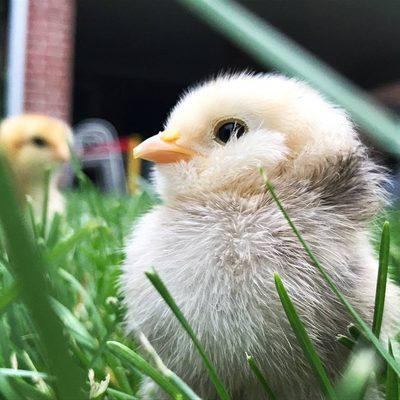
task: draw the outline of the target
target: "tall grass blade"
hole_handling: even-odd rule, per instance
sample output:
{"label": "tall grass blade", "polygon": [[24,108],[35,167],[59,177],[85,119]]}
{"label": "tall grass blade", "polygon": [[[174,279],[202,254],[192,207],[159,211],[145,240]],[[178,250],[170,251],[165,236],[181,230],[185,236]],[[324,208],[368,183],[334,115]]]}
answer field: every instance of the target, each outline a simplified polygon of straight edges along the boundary
{"label": "tall grass blade", "polygon": [[400,122],[397,115],[388,111],[369,99],[362,90],[332,68],[324,63],[314,55],[282,33],[272,25],[255,14],[242,4],[255,3],[248,1],[218,0],[177,0],[215,29],[223,34],[236,45],[252,56],[268,69],[277,70],[306,80],[344,108],[349,111],[352,117],[374,141],[378,142],[390,153],[400,154],[400,138],[398,134]]}
{"label": "tall grass blade", "polygon": [[0,222],[4,231],[9,257],[16,279],[21,291],[21,297],[29,311],[39,334],[49,368],[50,374],[55,376],[56,380],[55,385],[56,391],[59,397],[65,399],[79,399],[83,397],[82,390],[84,382],[84,377],[78,369],[68,352],[65,339],[63,335],[61,325],[51,308],[48,296],[48,290],[45,279],[45,267],[26,227],[19,207],[9,168],[4,158],[0,155],[0,184],[2,191],[0,198]]}
{"label": "tall grass blade", "polygon": [[[399,400],[399,379],[398,377],[390,366],[389,365],[387,369],[386,384],[386,400]],[[393,353],[391,341],[389,340],[388,346],[389,348],[389,352],[393,357]]]}
{"label": "tall grass blade", "polygon": [[303,325],[291,300],[288,295],[279,275],[275,272],[274,277],[276,288],[280,298],[283,307],[287,317],[299,343],[313,371],[322,391],[325,395],[327,399],[337,399],[335,391],[329,379],[325,369],[319,357],[316,352],[312,343]]}
{"label": "tall grass blade", "polygon": [[263,373],[255,362],[253,357],[247,354],[246,355],[247,361],[250,367],[258,380],[267,394],[269,400],[277,400],[277,398],[272,390],[268,384],[266,379]]}
{"label": "tall grass blade", "polygon": [[373,319],[372,332],[379,338],[380,335],[383,317],[385,300],[387,280],[390,246],[390,235],[389,222],[385,221],[383,225],[381,237],[379,256],[379,266],[377,284],[376,288],[375,303],[374,314]]}
{"label": "tall grass blade", "polygon": [[175,400],[179,394],[179,393],[175,386],[155,368],[135,352],[124,345],[118,342],[114,341],[110,341],[106,343],[108,347],[113,354],[119,358],[132,365],[141,372],[145,375],[149,377],[155,382],[168,394]]}
{"label": "tall grass blade", "polygon": [[222,382],[218,376],[217,372],[207,355],[204,349],[190,325],[180,310],[178,306],[166,287],[160,277],[155,271],[145,273],[148,278],[167,304],[191,339],[193,343],[200,355],[208,371],[211,380],[214,385],[221,400],[225,400],[230,399],[230,397]]}
{"label": "tall grass blade", "polygon": [[44,186],[43,201],[42,208],[41,229],[41,237],[45,239],[47,227],[48,214],[49,192],[50,183],[51,175],[51,171],[52,170],[48,169],[45,171],[44,178]]}
{"label": "tall grass blade", "polygon": [[336,286],[316,257],[314,255],[308,245],[304,240],[302,236],[293,223],[276,194],[272,185],[268,180],[263,169],[261,169],[261,173],[264,179],[265,186],[268,191],[282,213],[298,239],[302,245],[305,251],[328,285],[330,289],[334,292],[340,301],[357,323],[368,339],[373,345],[381,356],[386,360],[396,373],[396,374],[400,376],[400,365],[388,352],[379,341],[370,328]]}

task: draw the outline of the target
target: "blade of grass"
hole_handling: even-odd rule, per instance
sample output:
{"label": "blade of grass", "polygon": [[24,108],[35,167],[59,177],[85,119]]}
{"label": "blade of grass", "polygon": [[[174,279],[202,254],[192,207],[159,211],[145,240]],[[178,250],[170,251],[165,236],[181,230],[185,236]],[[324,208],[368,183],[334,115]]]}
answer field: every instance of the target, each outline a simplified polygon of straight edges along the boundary
{"label": "blade of grass", "polygon": [[378,277],[376,286],[375,305],[372,328],[372,332],[379,338],[382,324],[384,309],[386,290],[388,269],[390,246],[390,235],[389,222],[385,221],[383,225],[381,239],[380,244]]}
{"label": "blade of grass", "polygon": [[49,251],[47,256],[50,261],[53,261],[60,257],[64,256],[76,246],[81,240],[89,235],[101,226],[95,221],[88,221],[88,223],[84,225],[81,229],[72,233],[69,237],[64,240],[59,242],[51,249]]}
{"label": "blade of grass", "polygon": [[81,167],[81,163],[76,153],[71,144],[70,143],[69,148],[69,149],[71,157],[70,164],[73,172],[77,178],[82,187],[86,187],[90,186],[90,181],[83,171]]}
{"label": "blade of grass", "polygon": [[49,191],[49,190],[51,175],[51,170],[47,168],[44,174],[44,184],[43,201],[42,208],[41,229],[41,238],[45,238],[47,226],[48,214]]}
{"label": "blade of grass", "polygon": [[89,368],[94,368],[95,365],[97,361],[104,353],[107,347],[107,342],[109,341],[111,334],[111,332],[106,332],[105,336],[100,340],[96,350],[92,356],[92,358],[89,364]]}
{"label": "blade of grass", "polygon": [[378,364],[376,357],[376,351],[372,348],[366,348],[364,347],[352,354],[350,361],[337,388],[337,392],[339,400],[360,400],[364,399],[365,393],[366,390],[373,374],[377,369]]}
{"label": "blade of grass", "polygon": [[202,359],[208,371],[211,380],[214,385],[221,400],[231,399],[229,395],[218,375],[216,370],[209,359],[204,349],[190,325],[182,313],[171,295],[158,274],[153,269],[153,271],[145,273],[148,278],[164,300],[167,304],[191,339]]}
{"label": "blade of grass", "polygon": [[17,284],[13,283],[12,285],[3,290],[0,296],[0,315],[5,309],[5,308],[17,298],[19,294],[19,288]]}
{"label": "blade of grass", "polygon": [[213,0],[177,0],[230,40],[248,54],[252,56],[266,68],[280,71],[307,81],[350,112],[352,117],[374,141],[378,141],[387,151],[400,154],[399,121],[397,115],[385,110],[366,96],[364,92],[351,82],[297,43],[290,39],[280,31],[259,16],[250,11],[245,5],[250,5],[251,1]]}
{"label": "blade of grass", "polygon": [[50,396],[50,395],[39,390],[36,387],[29,384],[20,378],[19,380],[11,380],[10,383],[13,388],[23,396],[18,398],[21,398],[19,399],[41,400],[54,400],[54,397]]}
{"label": "blade of grass", "polygon": [[[399,379],[398,377],[390,366],[389,365],[387,369],[386,386],[386,400],[399,400]],[[393,351],[391,341],[389,340],[388,344],[389,352],[393,357]]]}
{"label": "blade of grass", "polygon": [[59,237],[59,233],[61,220],[61,216],[59,213],[55,213],[51,222],[47,239],[47,247],[51,248],[56,244]]}
{"label": "blade of grass", "polygon": [[32,229],[33,234],[35,239],[38,239],[39,235],[38,228],[35,217],[34,212],[33,205],[33,201],[31,197],[29,196],[27,196],[26,200],[27,204],[28,212]]}
{"label": "blade of grass", "polygon": [[111,388],[107,388],[106,393],[107,393],[114,397],[115,399],[120,400],[138,400],[138,398],[132,395],[128,394],[122,392]]}
{"label": "blade of grass", "polygon": [[267,394],[269,400],[277,400],[277,398],[272,390],[269,386],[265,377],[263,373],[255,362],[253,357],[247,354],[246,355],[247,361],[250,367],[263,388]]}
{"label": "blade of grass", "polygon": [[348,337],[344,335],[337,335],[335,340],[344,346],[351,350],[354,348],[355,344],[355,342],[351,339]]}
{"label": "blade of grass", "polygon": [[313,371],[322,391],[325,395],[327,399],[337,399],[335,391],[329,379],[325,369],[308,335],[302,322],[299,317],[295,308],[283,284],[279,275],[276,272],[274,275],[275,285],[283,307],[290,324],[303,351]]}
{"label": "blade of grass", "polygon": [[59,302],[52,297],[51,302],[52,306],[56,314],[62,322],[64,326],[68,328],[71,334],[75,339],[78,342],[87,347],[94,350],[97,346],[97,341],[90,334],[84,325],[73,314],[69,309]]}
{"label": "blade of grass", "polygon": [[34,371],[25,370],[8,368],[0,368],[0,375],[14,377],[19,377],[36,379],[41,378],[48,378],[48,375],[45,373]]}
{"label": "blade of grass", "polygon": [[[127,374],[127,370],[121,365],[121,360],[109,352],[105,356],[107,364],[112,371],[113,377],[113,383],[126,394],[132,395],[137,391],[131,388],[132,378],[128,378]],[[136,370],[131,369],[133,372],[134,379],[135,377],[138,382],[140,379],[140,373]]]}
{"label": "blade of grass", "polygon": [[388,363],[391,366],[398,376],[400,376],[400,366],[392,356],[387,351],[379,341],[370,328],[336,286],[334,283],[313,253],[293,223],[276,194],[272,184],[268,181],[263,168],[260,171],[263,177],[266,188],[277,205],[303,247],[305,251],[312,261],[314,265],[321,274],[331,290],[332,290],[362,330],[367,338],[371,342],[378,352]]}
{"label": "blade of grass", "polygon": [[[37,387],[42,391],[48,393],[54,393],[51,388],[46,381],[50,380],[55,378],[49,376],[45,376],[47,377],[39,377],[34,379],[34,381]],[[25,351],[23,351],[22,356],[23,359],[27,366],[27,368],[31,371],[37,372],[41,373],[37,369],[30,355]]]}
{"label": "blade of grass", "polygon": [[347,329],[352,338],[356,341],[360,338],[361,334],[360,330],[359,329],[356,325],[352,324],[348,324],[350,325],[347,328]]}
{"label": "blade of grass", "polygon": [[155,368],[135,352],[124,345],[118,342],[114,341],[110,341],[106,343],[110,350],[114,355],[128,363],[133,365],[137,369],[145,375],[151,378],[155,382],[168,394],[175,400],[179,394],[179,393],[173,384],[165,377]]}
{"label": "blade of grass", "polygon": [[76,358],[78,362],[80,367],[85,368],[89,365],[89,357],[85,352],[85,351],[80,348],[78,344],[75,340],[72,340],[70,344],[70,350],[74,355]]}
{"label": "blade of grass", "polygon": [[18,399],[19,395],[16,391],[11,385],[9,379],[3,376],[0,376],[0,393],[4,399],[11,400]]}
{"label": "blade of grass", "polygon": [[179,377],[169,369],[165,365],[153,347],[143,333],[139,335],[140,342],[145,350],[146,350],[153,359],[157,367],[163,375],[167,377],[184,396],[187,400],[201,400],[199,396]]}
{"label": "blade of grass", "polygon": [[153,207],[155,203],[154,199],[145,191],[143,191],[139,197],[137,199],[135,206],[135,215],[138,217],[143,214],[145,213]]}
{"label": "blade of grass", "polygon": [[45,279],[45,267],[26,227],[19,207],[15,190],[11,177],[11,173],[4,156],[0,156],[0,184],[2,191],[0,198],[0,221],[5,235],[10,262],[21,290],[21,297],[29,311],[40,336],[42,345],[45,350],[45,357],[48,363],[51,375],[56,377],[55,385],[56,391],[60,398],[82,398],[82,390],[85,379],[73,361],[68,351],[60,323],[52,310],[47,294],[48,290]]}
{"label": "blade of grass", "polygon": [[93,299],[88,292],[82,285],[74,276],[64,269],[60,268],[58,271],[59,274],[68,284],[72,288],[78,293],[82,296],[83,301],[86,307],[90,310],[91,314],[91,319],[96,326],[99,335],[103,337],[105,336],[107,331],[104,325],[104,320],[101,316],[98,308],[94,303]]}

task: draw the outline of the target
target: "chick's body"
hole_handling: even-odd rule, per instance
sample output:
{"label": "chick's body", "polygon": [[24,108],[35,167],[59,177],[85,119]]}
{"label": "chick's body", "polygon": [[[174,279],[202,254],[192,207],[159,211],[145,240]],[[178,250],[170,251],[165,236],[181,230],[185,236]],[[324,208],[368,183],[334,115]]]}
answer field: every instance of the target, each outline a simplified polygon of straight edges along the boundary
{"label": "chick's body", "polygon": [[[128,310],[126,319],[129,332],[143,330],[167,365],[179,375],[205,399],[217,399],[215,390],[192,343],[143,273],[153,266],[160,275],[195,331],[234,399],[261,399],[266,397],[246,363],[245,352],[251,354],[264,371],[272,387],[281,399],[320,399],[321,394],[284,313],[274,285],[273,272],[279,272],[330,375],[335,378],[346,360],[347,352],[335,339],[337,334],[344,334],[351,319],[310,261],[271,197],[263,188],[258,166],[263,165],[287,211],[311,248],[335,282],[366,320],[371,323],[377,268],[368,239],[368,222],[382,203],[382,172],[367,156],[345,114],[332,106],[304,84],[278,76],[240,76],[223,77],[199,87],[185,96],[173,111],[166,126],[182,132],[177,144],[196,153],[190,160],[157,165],[156,183],[165,203],[155,208],[140,220],[128,245],[122,285]],[[246,132],[240,138],[236,128],[225,145],[214,143],[212,136],[223,137],[218,119],[225,123],[232,118],[246,126]],[[398,300],[393,286],[389,285],[388,308],[397,308]],[[386,335],[393,328],[393,321],[385,318]],[[213,141],[207,144],[207,134]]]}
{"label": "chick's body", "polygon": [[69,144],[72,140],[72,133],[68,125],[57,119],[43,115],[35,114],[24,114],[5,119],[0,125],[0,148],[8,160],[16,181],[17,187],[21,195],[29,196],[32,200],[33,209],[36,215],[40,217],[43,205],[45,188],[45,174],[48,169],[52,171],[49,189],[48,209],[50,216],[56,212],[62,212],[64,208],[64,199],[57,187],[57,178],[56,170],[70,159]]}

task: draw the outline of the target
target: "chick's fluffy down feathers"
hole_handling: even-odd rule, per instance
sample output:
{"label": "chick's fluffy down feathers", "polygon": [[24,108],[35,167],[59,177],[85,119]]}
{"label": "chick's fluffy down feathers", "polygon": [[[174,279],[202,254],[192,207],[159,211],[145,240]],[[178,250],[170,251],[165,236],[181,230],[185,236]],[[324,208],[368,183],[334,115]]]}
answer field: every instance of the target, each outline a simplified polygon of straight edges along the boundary
{"label": "chick's fluffy down feathers", "polygon": [[[121,282],[127,307],[126,321],[128,332],[143,331],[167,365],[186,381],[203,399],[217,399],[216,394],[199,357],[190,340],[143,273],[151,267],[156,269],[195,331],[234,399],[263,399],[265,395],[246,364],[245,352],[252,355],[265,372],[269,382],[280,399],[320,399],[322,395],[286,318],[274,285],[273,272],[279,273],[330,375],[335,378],[343,367],[347,356],[346,349],[335,341],[336,334],[344,334],[351,319],[310,261],[271,197],[262,187],[258,166],[263,165],[287,211],[311,248],[340,289],[368,322],[372,319],[377,266],[368,238],[368,223],[382,205],[384,174],[368,157],[345,114],[325,101],[316,93],[301,83],[278,76],[239,76],[219,78],[185,95],[172,113],[167,125],[180,125],[178,111],[205,101],[201,92],[252,82],[251,89],[266,102],[262,110],[254,110],[260,117],[263,109],[267,114],[254,121],[254,129],[223,147],[208,148],[199,139],[195,145],[202,155],[189,162],[156,167],[156,183],[165,203],[156,207],[139,221],[127,246],[127,257]],[[397,314],[398,299],[395,286],[389,284],[384,336],[394,331],[394,321],[388,318]],[[303,106],[296,105],[294,92],[305,98]],[[207,135],[206,122],[212,116],[204,113],[203,130]],[[229,111],[237,116],[241,108]],[[220,112],[225,103],[220,98]],[[247,97],[243,95],[244,109]]]}

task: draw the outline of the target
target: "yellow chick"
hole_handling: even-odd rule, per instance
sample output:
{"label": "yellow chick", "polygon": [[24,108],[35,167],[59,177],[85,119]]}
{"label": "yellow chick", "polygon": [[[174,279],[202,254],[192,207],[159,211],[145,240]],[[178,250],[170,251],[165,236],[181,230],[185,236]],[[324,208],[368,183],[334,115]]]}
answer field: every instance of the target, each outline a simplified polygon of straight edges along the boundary
{"label": "yellow chick", "polygon": [[64,208],[64,200],[57,187],[57,177],[53,172],[70,159],[69,144],[72,140],[72,132],[68,125],[60,120],[45,115],[33,114],[23,114],[5,119],[0,125],[0,148],[4,153],[8,160],[15,176],[20,193],[31,197],[35,214],[39,216],[42,210],[44,191],[44,178],[46,170],[51,169],[53,171],[49,186],[49,200],[48,204],[49,216],[57,212],[62,212]]}

